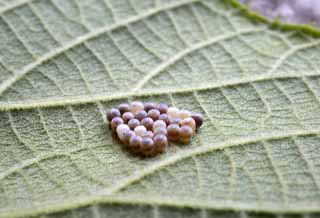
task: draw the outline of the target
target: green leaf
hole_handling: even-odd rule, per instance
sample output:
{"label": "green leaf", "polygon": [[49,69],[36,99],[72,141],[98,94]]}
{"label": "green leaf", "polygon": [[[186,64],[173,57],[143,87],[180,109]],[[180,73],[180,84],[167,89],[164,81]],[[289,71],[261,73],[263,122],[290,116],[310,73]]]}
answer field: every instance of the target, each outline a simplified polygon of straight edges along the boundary
{"label": "green leaf", "polygon": [[[320,84],[319,57],[320,47],[319,32],[312,29],[270,24],[255,15],[245,13],[231,1],[213,0],[161,0],[157,1],[127,0],[26,0],[4,1],[0,0],[0,217],[180,217],[318,217],[320,213]],[[113,139],[106,125],[105,111],[121,102],[135,99],[167,102],[179,107],[201,112],[205,115],[205,123],[190,145],[185,146],[171,145],[167,153],[150,159],[141,159],[130,155]]]}

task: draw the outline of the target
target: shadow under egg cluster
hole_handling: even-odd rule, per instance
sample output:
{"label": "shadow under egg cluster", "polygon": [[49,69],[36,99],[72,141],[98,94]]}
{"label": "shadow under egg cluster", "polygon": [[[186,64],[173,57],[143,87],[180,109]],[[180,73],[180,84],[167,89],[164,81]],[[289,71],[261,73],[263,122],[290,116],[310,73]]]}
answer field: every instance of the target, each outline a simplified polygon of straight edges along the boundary
{"label": "shadow under egg cluster", "polygon": [[167,104],[163,103],[158,104],[150,102],[144,103],[136,101],[129,104],[125,103],[120,104],[117,108],[113,108],[108,111],[107,114],[108,125],[126,147],[135,154],[143,156],[154,156],[157,154],[165,152],[168,145],[168,141],[180,142],[185,143],[189,143],[199,127],[203,124],[203,116],[199,113],[193,113],[187,110],[181,110],[177,108],[168,106]]}

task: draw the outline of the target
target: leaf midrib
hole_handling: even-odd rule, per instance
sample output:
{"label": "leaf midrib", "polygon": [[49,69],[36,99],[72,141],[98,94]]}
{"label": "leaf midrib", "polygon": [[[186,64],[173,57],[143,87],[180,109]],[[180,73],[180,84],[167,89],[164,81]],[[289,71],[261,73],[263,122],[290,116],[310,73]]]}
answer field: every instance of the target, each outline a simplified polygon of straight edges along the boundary
{"label": "leaf midrib", "polygon": [[131,97],[139,97],[159,95],[170,94],[175,94],[193,92],[198,92],[208,90],[233,86],[245,84],[250,84],[259,82],[276,80],[289,79],[299,79],[308,77],[319,76],[320,72],[307,72],[303,75],[295,73],[290,73],[285,75],[278,72],[277,74],[250,76],[243,78],[222,81],[218,81],[209,85],[205,86],[200,86],[188,88],[167,89],[158,89],[154,91],[147,90],[134,93],[132,92],[125,92],[117,94],[100,94],[84,95],[74,96],[72,95],[58,98],[52,97],[46,99],[36,100],[32,100],[8,102],[0,102],[0,111],[22,110],[26,109],[41,108],[55,107],[59,106],[76,105],[94,103],[112,101],[112,100],[127,99]]}

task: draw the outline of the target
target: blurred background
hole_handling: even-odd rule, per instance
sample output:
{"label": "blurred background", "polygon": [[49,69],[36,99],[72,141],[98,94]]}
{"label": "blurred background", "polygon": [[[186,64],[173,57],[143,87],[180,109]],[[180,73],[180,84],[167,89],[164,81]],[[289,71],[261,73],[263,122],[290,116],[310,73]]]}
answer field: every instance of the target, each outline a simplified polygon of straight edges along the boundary
{"label": "blurred background", "polygon": [[250,9],[257,12],[266,17],[270,19],[275,19],[277,18],[282,21],[286,23],[295,24],[310,24],[319,27],[320,25],[320,0],[238,0],[241,2],[247,4]]}

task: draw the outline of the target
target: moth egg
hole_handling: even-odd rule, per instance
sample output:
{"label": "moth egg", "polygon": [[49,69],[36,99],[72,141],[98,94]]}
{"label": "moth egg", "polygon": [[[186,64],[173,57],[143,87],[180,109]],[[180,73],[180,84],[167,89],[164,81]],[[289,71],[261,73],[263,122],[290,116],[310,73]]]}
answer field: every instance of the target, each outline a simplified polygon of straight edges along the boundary
{"label": "moth egg", "polygon": [[161,113],[158,119],[161,120],[163,120],[166,124],[167,125],[171,124],[170,123],[170,116],[169,118],[168,114],[164,113],[162,115]]}
{"label": "moth egg", "polygon": [[189,117],[187,118],[186,118],[180,121],[180,125],[182,126],[186,125],[191,127],[193,132],[194,133],[196,129],[196,123],[194,119],[190,117]]}
{"label": "moth egg", "polygon": [[123,119],[119,117],[116,117],[112,119],[111,122],[111,127],[113,131],[117,131],[116,130],[119,125],[124,123]]}
{"label": "moth egg", "polygon": [[184,119],[187,118],[191,116],[191,112],[187,110],[181,110],[178,112],[178,116],[180,119]]}
{"label": "moth egg", "polygon": [[142,137],[145,138],[143,137],[149,138],[153,138],[154,137],[154,133],[151,131],[146,131]]}
{"label": "moth egg", "polygon": [[132,118],[134,119],[129,120],[128,125],[131,130],[135,129],[136,127],[140,125],[140,121],[138,119]]}
{"label": "moth egg", "polygon": [[125,124],[121,124],[117,126],[116,131],[118,136],[121,141],[124,141],[125,135],[125,131],[130,130],[129,126]]}
{"label": "moth egg", "polygon": [[114,118],[116,117],[120,117],[121,115],[120,111],[118,109],[114,108],[111,109],[111,110],[107,112],[107,120],[110,121]]}
{"label": "moth egg", "polygon": [[169,140],[174,141],[178,141],[179,139],[180,132],[180,128],[178,124],[171,124],[167,127],[167,131]]}
{"label": "moth egg", "polygon": [[149,118],[151,117],[147,117],[145,118],[141,121],[141,125],[145,126],[147,130],[152,130],[153,124],[154,123],[153,119]]}
{"label": "moth egg", "polygon": [[134,135],[130,138],[129,143],[129,148],[135,153],[139,153],[141,149],[141,145],[142,137],[140,136]]}
{"label": "moth egg", "polygon": [[145,156],[153,156],[159,153],[163,153],[167,149],[169,140],[172,141],[180,141],[184,143],[190,143],[195,132],[204,122],[204,118],[201,113],[194,113],[184,109],[180,110],[175,107],[170,107],[164,103],[159,103],[149,102],[143,103],[139,101],[134,101],[130,103],[120,103],[117,108],[110,109],[106,114],[110,126],[113,132],[115,132],[122,143],[126,145],[134,153]]}
{"label": "moth egg", "polygon": [[144,104],[144,108],[146,112],[147,112],[152,109],[157,109],[157,104],[152,102],[147,102]]}
{"label": "moth egg", "polygon": [[122,119],[123,119],[125,123],[129,123],[127,122],[135,117],[134,116],[131,112],[126,112],[122,115]]}
{"label": "moth egg", "polygon": [[166,128],[166,123],[162,120],[156,120],[153,124],[153,130],[154,130],[159,127],[163,127]]}
{"label": "moth egg", "polygon": [[196,124],[196,128],[198,129],[203,123],[204,119],[202,114],[200,113],[194,113],[190,116],[195,120]]}
{"label": "moth egg", "polygon": [[159,110],[155,109],[151,109],[148,113],[148,117],[152,118],[154,121],[158,119],[160,115],[160,114]]}
{"label": "moth egg", "polygon": [[139,111],[143,110],[144,108],[144,107],[143,103],[138,101],[133,101],[135,102],[132,102],[130,106],[130,110],[134,115]]}
{"label": "moth egg", "polygon": [[158,106],[158,110],[159,110],[161,114],[167,113],[168,107],[168,105],[164,103],[160,103]]}
{"label": "moth egg", "polygon": [[155,147],[153,139],[146,137],[144,138],[142,138],[141,144],[141,148],[142,154],[146,156],[150,156],[155,154]]}
{"label": "moth egg", "polygon": [[121,114],[125,114],[123,113],[128,112],[130,111],[130,105],[127,103],[123,103],[119,105],[118,108]]}
{"label": "moth egg", "polygon": [[180,129],[180,133],[179,134],[180,138],[179,138],[181,142],[185,143],[189,143],[191,140],[193,133],[193,131],[191,127],[186,125],[184,127],[183,125]]}
{"label": "moth egg", "polygon": [[181,119],[177,117],[172,118],[170,120],[170,124],[176,124],[180,125]]}
{"label": "moth egg", "polygon": [[134,135],[135,135],[134,131],[133,131],[129,129],[130,130],[125,130],[123,140],[123,142],[125,145],[129,145],[130,138]]}
{"label": "moth egg", "polygon": [[168,133],[167,132],[167,128],[165,127],[157,127],[154,131],[154,135],[161,134],[162,135],[166,135],[166,137]]}
{"label": "moth egg", "polygon": [[167,113],[171,118],[175,118],[179,116],[178,115],[179,109],[174,107],[169,107],[167,111]]}
{"label": "moth egg", "polygon": [[147,117],[147,112],[145,110],[141,110],[139,111],[135,114],[135,118],[141,121],[143,119]]}
{"label": "moth egg", "polygon": [[161,153],[163,153],[166,149],[168,145],[168,141],[166,136],[161,134],[157,134],[159,135],[155,135],[153,139],[156,151],[156,152]]}
{"label": "moth egg", "polygon": [[138,126],[134,128],[134,131],[136,135],[141,136],[141,137],[145,135],[147,131],[145,127],[143,126]]}

